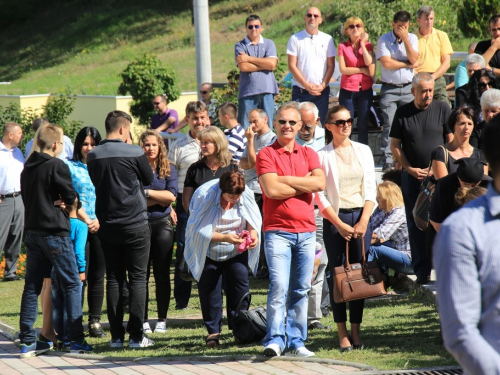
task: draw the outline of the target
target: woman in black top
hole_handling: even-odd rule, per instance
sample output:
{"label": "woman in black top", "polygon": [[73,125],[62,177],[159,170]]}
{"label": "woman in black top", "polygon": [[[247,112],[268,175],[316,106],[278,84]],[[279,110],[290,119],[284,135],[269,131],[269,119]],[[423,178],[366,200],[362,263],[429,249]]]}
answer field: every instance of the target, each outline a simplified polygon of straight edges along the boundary
{"label": "woman in black top", "polygon": [[197,162],[192,164],[187,171],[182,198],[182,202],[184,209],[188,212],[190,202],[195,190],[200,186],[209,181],[220,177],[225,172],[231,170],[238,170],[238,166],[231,163],[232,155],[228,148],[229,144],[223,132],[218,127],[210,127],[203,130],[198,134],[197,138],[200,142],[201,151],[200,153],[201,159]]}
{"label": "woman in black top", "polygon": [[477,119],[479,123],[483,120],[481,112],[480,100],[483,93],[490,89],[500,89],[500,82],[496,76],[488,69],[481,69],[473,73],[470,79],[469,86],[469,101],[467,104],[473,108],[476,113]]}
{"label": "woman in black top", "polygon": [[[150,252],[148,265],[153,261],[153,271],[156,287],[156,297],[158,312],[158,319],[155,329],[155,333],[166,333],[166,319],[170,301],[171,287],[169,270],[172,257],[173,243],[173,230],[171,216],[171,203],[175,201],[178,187],[177,182],[177,173],[175,167],[167,161],[167,151],[162,137],[155,130],[147,130],[140,135],[140,145],[144,150],[154,175],[152,185],[144,186],[148,209],[148,220],[151,232]],[[148,320],[149,288],[146,288],[146,302],[143,329],[145,333],[152,333]],[[149,283],[151,267],[147,266],[147,279]]]}

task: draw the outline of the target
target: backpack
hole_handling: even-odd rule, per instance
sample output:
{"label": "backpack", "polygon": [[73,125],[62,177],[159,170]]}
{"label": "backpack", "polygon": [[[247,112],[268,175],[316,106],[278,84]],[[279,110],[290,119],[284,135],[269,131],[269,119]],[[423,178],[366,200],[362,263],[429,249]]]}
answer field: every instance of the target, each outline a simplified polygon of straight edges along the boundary
{"label": "backpack", "polygon": [[240,310],[240,307],[243,301],[248,298],[248,304],[250,307],[251,301],[251,296],[250,292],[247,292],[240,301],[237,306],[235,315],[232,321],[233,333],[238,344],[246,344],[262,340],[266,334],[266,307],[259,307],[247,310]]}

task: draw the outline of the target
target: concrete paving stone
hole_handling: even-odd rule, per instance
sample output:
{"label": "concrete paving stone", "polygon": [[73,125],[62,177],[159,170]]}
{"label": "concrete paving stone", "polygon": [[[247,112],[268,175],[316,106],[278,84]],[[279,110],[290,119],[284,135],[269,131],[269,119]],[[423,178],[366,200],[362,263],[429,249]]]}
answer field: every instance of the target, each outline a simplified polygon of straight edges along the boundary
{"label": "concrete paving stone", "polygon": [[[319,365],[323,369],[322,373],[311,369],[309,365],[312,365],[312,363],[302,362],[291,362],[294,366],[295,367],[289,370],[293,372],[294,373],[300,375],[317,375],[324,374],[326,369],[323,366]],[[272,365],[277,367],[284,368],[282,367],[281,366],[282,362],[278,361],[273,361]]]}
{"label": "concrete paving stone", "polygon": [[214,375],[218,374],[216,365],[213,363],[208,362],[204,361],[192,361],[190,360],[186,362],[193,366],[190,370],[191,371],[199,375]]}
{"label": "concrete paving stone", "polygon": [[132,370],[128,369],[122,365],[124,363],[122,361],[118,362],[109,362],[100,364],[102,367],[111,371],[114,373],[121,375],[135,375],[140,374]]}
{"label": "concrete paving stone", "polygon": [[[249,368],[250,371],[247,373],[254,375],[264,375],[269,373],[265,372],[264,372],[257,369],[254,365],[256,362],[256,361],[244,360],[240,360],[239,363]],[[262,361],[257,361],[257,364],[258,363],[262,363]]]}
{"label": "concrete paving stone", "polygon": [[173,375],[190,375],[197,374],[196,372],[192,372],[190,367],[189,364],[185,361],[161,361],[162,365],[158,368],[165,373]]}
{"label": "concrete paving stone", "polygon": [[337,371],[345,373],[357,372],[364,371],[359,368],[357,368],[352,366],[334,365],[327,365],[327,367]]}
{"label": "concrete paving stone", "polygon": [[270,362],[273,362],[271,361],[268,361],[264,362],[255,362],[251,365],[258,370],[267,374],[288,374],[291,372],[284,370],[282,370],[278,368],[273,366]]}
{"label": "concrete paving stone", "polygon": [[247,374],[251,373],[248,368],[241,364],[236,361],[230,361],[224,362],[226,361],[222,361],[217,363],[219,367],[222,371],[222,368],[226,368],[228,370],[224,372],[220,372],[223,374],[225,373],[228,374]]}

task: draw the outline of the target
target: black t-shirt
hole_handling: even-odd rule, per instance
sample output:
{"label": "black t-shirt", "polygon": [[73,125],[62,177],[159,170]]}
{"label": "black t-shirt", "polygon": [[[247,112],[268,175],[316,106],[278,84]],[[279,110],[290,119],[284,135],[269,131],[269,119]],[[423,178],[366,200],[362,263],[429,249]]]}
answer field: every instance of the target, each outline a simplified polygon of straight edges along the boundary
{"label": "black t-shirt", "polygon": [[455,107],[457,108],[466,105],[471,105],[470,100],[469,102],[470,97],[469,92],[469,86],[468,82],[467,84],[461,86],[455,89]]}
{"label": "black t-shirt", "polygon": [[232,170],[238,170],[238,165],[232,163],[225,167],[220,167],[214,174],[212,170],[206,165],[203,159],[192,164],[188,169],[184,183],[184,187],[191,187],[195,190],[200,186],[207,182],[221,177],[224,172]]}
{"label": "black t-shirt", "polygon": [[484,127],[486,123],[485,121],[482,121],[474,128],[471,134],[469,142],[473,147],[482,150],[482,138]]}
{"label": "black t-shirt", "polygon": [[[446,158],[444,151],[442,147],[438,147],[432,151],[431,156],[431,160],[435,160],[440,161],[444,163]],[[447,167],[448,173],[453,173],[457,171],[458,165],[453,163],[457,160],[453,158],[451,154],[448,153],[448,160]],[[486,162],[482,153],[480,149],[474,148],[473,152],[469,158],[476,158]]]}
{"label": "black t-shirt", "polygon": [[[487,40],[483,41],[480,41],[477,45],[474,52],[478,54],[483,55],[491,45],[491,40]],[[500,50],[497,50],[491,59],[488,65],[495,68],[500,68]]]}
{"label": "black t-shirt", "polygon": [[460,184],[456,173],[452,173],[438,180],[431,202],[429,212],[431,220],[437,223],[441,223],[452,213],[459,208],[455,200],[455,193],[459,190]]}
{"label": "black t-shirt", "polygon": [[413,100],[412,102],[397,108],[390,132],[390,137],[402,140],[402,149],[411,166],[417,168],[427,168],[429,165],[432,151],[437,147],[445,143],[445,135],[451,133],[446,125],[449,116],[451,112],[450,107],[445,102],[439,101],[433,101],[426,110],[421,110],[415,107]]}

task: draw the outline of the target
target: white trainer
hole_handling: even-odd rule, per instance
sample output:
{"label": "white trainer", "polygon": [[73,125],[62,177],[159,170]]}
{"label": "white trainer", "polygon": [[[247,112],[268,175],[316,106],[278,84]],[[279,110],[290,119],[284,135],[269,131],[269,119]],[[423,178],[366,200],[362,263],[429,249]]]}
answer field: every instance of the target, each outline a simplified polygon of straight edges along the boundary
{"label": "white trainer", "polygon": [[129,348],[143,348],[153,346],[155,345],[155,342],[151,339],[149,338],[145,335],[144,334],[142,340],[137,342],[132,339],[130,339],[129,344]]}
{"label": "white trainer", "polygon": [[311,357],[315,356],[315,353],[310,351],[305,347],[300,347],[297,349],[295,349],[290,352],[291,354],[296,356],[299,357],[305,357],[303,358]]}
{"label": "white trainer", "polygon": [[152,330],[149,324],[149,322],[144,322],[143,325],[143,332],[147,334],[151,334],[152,332]]}
{"label": "white trainer", "polygon": [[158,321],[156,324],[155,328],[154,333],[166,333],[167,331],[166,322],[164,321]]}
{"label": "white trainer", "polygon": [[279,345],[277,344],[271,343],[264,348],[264,353],[263,351],[264,356],[274,357],[275,356],[280,356],[281,354],[281,349]]}

